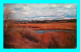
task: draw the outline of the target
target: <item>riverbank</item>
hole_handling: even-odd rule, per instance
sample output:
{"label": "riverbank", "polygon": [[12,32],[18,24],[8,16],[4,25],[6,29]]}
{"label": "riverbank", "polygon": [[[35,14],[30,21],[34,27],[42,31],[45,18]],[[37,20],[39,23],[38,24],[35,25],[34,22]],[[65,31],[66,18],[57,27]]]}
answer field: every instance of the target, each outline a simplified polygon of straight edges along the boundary
{"label": "riverbank", "polygon": [[[31,24],[27,23],[29,24],[21,24],[7,23],[8,24],[7,28],[4,28],[4,48],[76,48],[76,31],[72,33],[70,32],[61,31],[51,32],[42,33],[42,34],[36,32],[36,30],[45,30],[58,29],[56,28],[60,29],[64,29],[69,30],[67,29],[72,30],[76,30],[76,23],[49,23],[51,24],[48,23],[44,24],[46,23],[42,24],[44,23]],[[6,27],[5,25],[4,27]]]}

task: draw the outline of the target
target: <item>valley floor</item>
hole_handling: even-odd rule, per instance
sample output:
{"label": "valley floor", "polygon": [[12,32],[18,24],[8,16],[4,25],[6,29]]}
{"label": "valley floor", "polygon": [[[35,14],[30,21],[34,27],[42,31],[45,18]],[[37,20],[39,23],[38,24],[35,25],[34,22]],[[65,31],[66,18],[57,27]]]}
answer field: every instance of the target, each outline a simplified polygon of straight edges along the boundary
{"label": "valley floor", "polygon": [[[76,23],[74,22],[72,23],[39,23],[35,24],[37,23],[32,24],[28,23],[29,24],[18,24],[6,23],[8,24],[7,29],[5,23],[4,25],[4,48],[76,48],[76,27]],[[71,33],[71,32],[60,31],[56,32],[58,31],[54,32],[49,32],[41,34],[36,32],[35,30],[57,30],[55,29],[59,30],[63,29],[66,30],[71,30],[75,31],[75,32]]]}

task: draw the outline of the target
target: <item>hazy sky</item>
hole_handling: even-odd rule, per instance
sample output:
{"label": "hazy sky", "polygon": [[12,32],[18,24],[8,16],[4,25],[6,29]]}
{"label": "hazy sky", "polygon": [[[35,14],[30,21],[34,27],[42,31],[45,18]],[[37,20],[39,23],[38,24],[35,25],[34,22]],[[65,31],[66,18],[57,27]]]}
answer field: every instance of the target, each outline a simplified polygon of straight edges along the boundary
{"label": "hazy sky", "polygon": [[10,10],[12,10],[12,14],[11,15],[12,17],[10,18],[15,19],[29,20],[46,20],[59,19],[71,19],[76,18],[76,4],[5,4],[4,6],[4,10],[7,6],[9,9]]}

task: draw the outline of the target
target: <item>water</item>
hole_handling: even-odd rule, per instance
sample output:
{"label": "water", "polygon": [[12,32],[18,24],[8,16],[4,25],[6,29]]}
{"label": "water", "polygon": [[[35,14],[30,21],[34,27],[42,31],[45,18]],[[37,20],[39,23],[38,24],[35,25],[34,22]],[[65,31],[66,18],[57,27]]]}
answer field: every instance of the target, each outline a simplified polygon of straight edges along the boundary
{"label": "water", "polygon": [[71,32],[75,32],[71,30],[36,30],[36,32],[41,34],[44,33],[56,31],[62,31]]}

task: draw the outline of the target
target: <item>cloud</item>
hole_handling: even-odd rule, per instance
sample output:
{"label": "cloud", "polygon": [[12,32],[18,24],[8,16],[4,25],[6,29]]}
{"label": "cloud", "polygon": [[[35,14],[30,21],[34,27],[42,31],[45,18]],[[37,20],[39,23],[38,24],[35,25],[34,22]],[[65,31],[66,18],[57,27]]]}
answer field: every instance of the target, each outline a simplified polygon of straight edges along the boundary
{"label": "cloud", "polygon": [[[73,16],[75,16],[71,18],[77,18],[75,17],[76,15],[76,4],[6,4],[5,3],[4,8],[8,7],[8,8],[12,9],[12,18],[17,19],[27,19],[24,17],[27,17],[28,21],[31,17],[31,20],[35,20],[36,19],[36,20],[41,19],[66,19],[64,18],[68,15]],[[70,18],[69,16],[68,18]],[[40,17],[38,17],[38,16],[39,16]],[[45,16],[46,16],[46,17],[45,18]],[[51,18],[51,16],[52,16],[52,17]],[[32,17],[33,17],[33,18],[32,19]],[[37,17],[37,18],[36,18],[36,17]]]}

